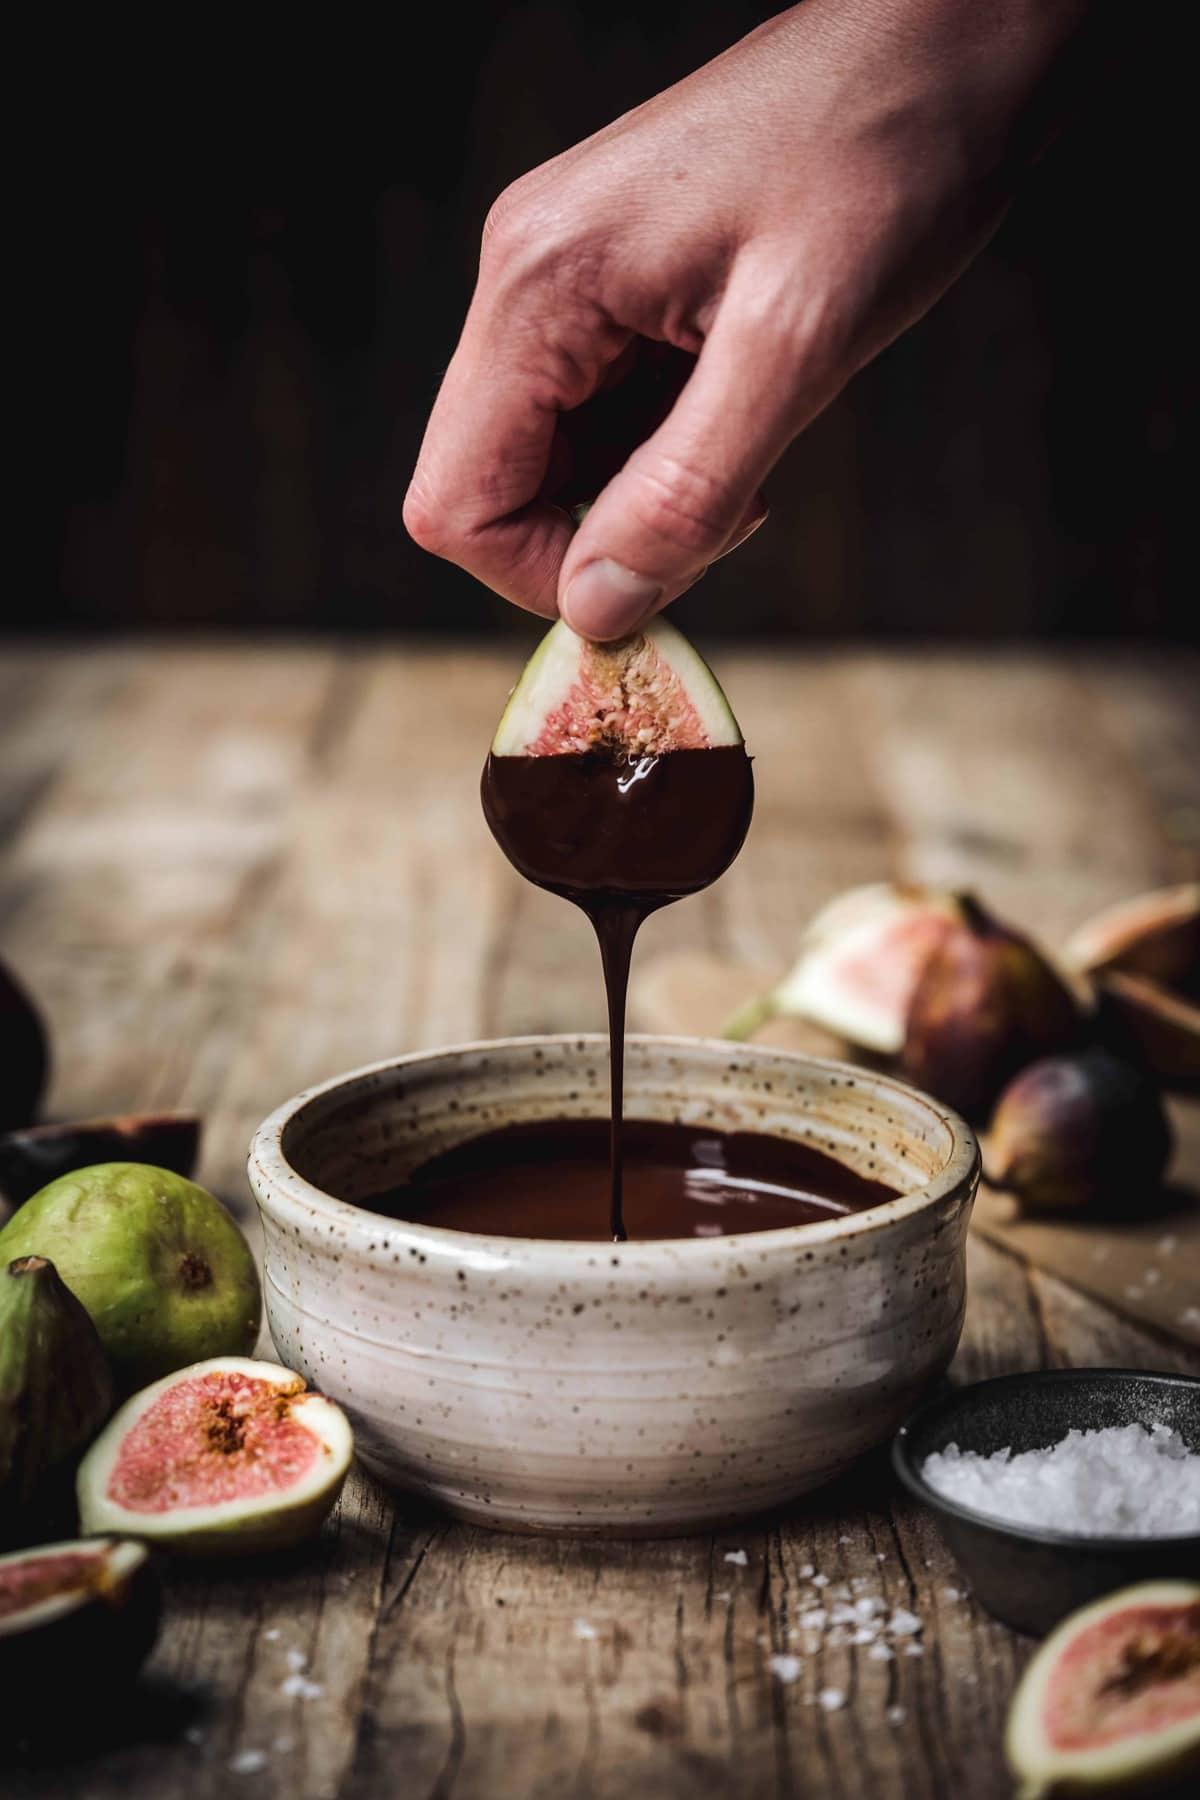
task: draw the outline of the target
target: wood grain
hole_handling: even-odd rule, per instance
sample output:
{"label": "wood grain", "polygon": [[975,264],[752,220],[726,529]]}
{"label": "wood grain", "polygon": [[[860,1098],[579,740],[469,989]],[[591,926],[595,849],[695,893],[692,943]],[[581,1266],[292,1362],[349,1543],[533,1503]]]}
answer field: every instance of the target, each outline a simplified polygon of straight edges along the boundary
{"label": "wood grain", "polygon": [[[6,1741],[2,1792],[48,1800],[204,1800],[252,1792],[261,1800],[384,1800],[384,1796],[836,1796],[1006,1796],[999,1745],[1008,1694],[1031,1646],[980,1614],[930,1521],[896,1495],[882,1457],[785,1517],[708,1540],[606,1545],[505,1537],[458,1526],[389,1498],[355,1476],[316,1551],[274,1567],[170,1571],[167,1624],[141,1689],[101,1733],[32,1751]],[[55,1114],[167,1103],[201,1107],[209,1118],[201,1173],[254,1229],[241,1165],[252,1125],[288,1092],[355,1062],[485,1032],[574,1028],[601,1020],[600,978],[582,918],[515,879],[486,838],[475,791],[482,748],[513,672],[503,657],[381,646],[134,646],[88,654],[26,648],[0,659],[0,945],[47,1004],[56,1036]],[[644,955],[671,947],[772,965],[785,959],[805,914],[846,883],[896,871],[971,882],[1057,933],[1096,902],[1179,873],[1194,852],[1189,778],[1196,738],[1183,671],[1162,665],[950,654],[796,659],[732,656],[721,665],[758,759],[759,810],[745,854],[721,887],[649,924]],[[970,1307],[954,1379],[1091,1360],[1195,1370],[1197,1360],[993,1245],[972,1241]],[[809,1640],[796,1615],[819,1594],[809,1569],[837,1584],[856,1580],[922,1618],[921,1654],[875,1662],[862,1647]],[[780,1676],[770,1657],[799,1656],[793,1681]]]}

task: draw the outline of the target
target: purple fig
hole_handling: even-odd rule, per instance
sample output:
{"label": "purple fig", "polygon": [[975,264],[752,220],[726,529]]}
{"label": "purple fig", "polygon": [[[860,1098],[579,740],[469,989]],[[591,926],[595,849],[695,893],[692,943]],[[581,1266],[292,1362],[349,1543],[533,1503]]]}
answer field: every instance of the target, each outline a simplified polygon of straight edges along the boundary
{"label": "purple fig", "polygon": [[45,1087],[49,1070],[49,1055],[47,1034],[39,1009],[9,969],[0,962],[0,1132],[30,1124],[36,1116]]}
{"label": "purple fig", "polygon": [[1014,1193],[1026,1210],[1048,1213],[1075,1212],[1092,1206],[1121,1207],[1157,1192],[1171,1153],[1171,1132],[1159,1091],[1141,1072],[1098,1046],[1079,1053],[1042,1059],[1028,1066],[1002,1094],[992,1125],[988,1180]]}
{"label": "purple fig", "polygon": [[47,1184],[65,1174],[94,1164],[129,1161],[150,1164],[190,1177],[197,1161],[202,1122],[195,1113],[112,1116],[33,1127],[0,1135],[0,1202],[14,1209]]}
{"label": "purple fig", "polygon": [[925,963],[911,996],[900,1066],[907,1077],[976,1123],[986,1118],[1005,1083],[1035,1057],[1074,1047],[1083,1035],[1083,1016],[1074,995],[1041,953],[1026,937],[995,921],[971,895],[958,896],[959,923],[946,934]]}

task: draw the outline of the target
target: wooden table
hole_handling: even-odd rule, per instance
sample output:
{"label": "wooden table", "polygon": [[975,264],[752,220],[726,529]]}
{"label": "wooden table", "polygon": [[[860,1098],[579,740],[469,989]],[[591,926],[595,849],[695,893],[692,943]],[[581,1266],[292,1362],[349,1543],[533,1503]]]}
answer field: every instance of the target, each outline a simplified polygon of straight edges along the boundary
{"label": "wooden table", "polygon": [[[1009,1693],[1031,1646],[980,1614],[928,1519],[897,1495],[882,1458],[778,1524],[689,1540],[624,1545],[511,1538],[451,1524],[353,1477],[319,1548],[283,1570],[173,1574],[166,1627],[137,1699],[102,1741],[0,1776],[4,1793],[145,1800],[267,1797],[501,1796],[993,1796],[1009,1792],[998,1749]],[[201,1174],[254,1229],[242,1164],[252,1127],[275,1103],[307,1083],[388,1053],[492,1034],[602,1026],[598,963],[581,916],[514,878],[485,833],[475,792],[480,761],[514,669],[509,654],[358,645],[352,648],[273,646],[12,648],[0,663],[0,945],[47,1005],[58,1051],[51,1110],[59,1115],[178,1105],[202,1109],[208,1121]],[[758,759],[759,809],[746,853],[719,888],[649,923],[641,952],[691,942],[761,963],[783,959],[812,908],[844,885],[890,872],[977,885],[997,906],[1054,940],[1102,902],[1195,872],[1200,841],[1199,666],[1177,655],[986,653],[721,655],[720,667]],[[977,1239],[958,1381],[1047,1364],[1102,1362],[1194,1371],[1197,1358]],[[921,1654],[877,1662],[852,1646],[827,1646],[787,1682],[769,1660],[786,1653],[810,1565],[836,1585],[857,1576],[922,1619]],[[846,1700],[829,1711],[816,1698],[830,1688]]]}

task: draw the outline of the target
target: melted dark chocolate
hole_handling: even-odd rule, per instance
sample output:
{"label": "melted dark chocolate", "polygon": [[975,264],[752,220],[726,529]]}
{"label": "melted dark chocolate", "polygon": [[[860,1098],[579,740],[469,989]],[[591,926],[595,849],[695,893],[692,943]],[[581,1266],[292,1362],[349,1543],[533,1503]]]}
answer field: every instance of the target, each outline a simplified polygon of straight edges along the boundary
{"label": "melted dark chocolate", "polygon": [[675,751],[656,757],[615,756],[609,752],[536,756],[488,756],[481,782],[483,809],[489,826],[510,861],[527,879],[574,902],[589,915],[599,940],[608,1000],[612,1102],[610,1137],[610,1235],[619,1242],[626,1234],[622,1211],[623,1049],[628,972],[634,939],[643,918],[672,901],[705,889],[729,867],[745,839],[754,803],[751,761],[742,745]]}
{"label": "melted dark chocolate", "polygon": [[[896,1196],[893,1189],[858,1174],[812,1146],[747,1132],[728,1133],[697,1126],[628,1120],[624,1125],[624,1222],[628,1237],[638,1240],[719,1236],[805,1224],[880,1204]],[[602,1241],[610,1237],[610,1134],[605,1120],[569,1119],[506,1127],[464,1142],[420,1167],[406,1184],[364,1200],[361,1205],[394,1218],[494,1236]]]}

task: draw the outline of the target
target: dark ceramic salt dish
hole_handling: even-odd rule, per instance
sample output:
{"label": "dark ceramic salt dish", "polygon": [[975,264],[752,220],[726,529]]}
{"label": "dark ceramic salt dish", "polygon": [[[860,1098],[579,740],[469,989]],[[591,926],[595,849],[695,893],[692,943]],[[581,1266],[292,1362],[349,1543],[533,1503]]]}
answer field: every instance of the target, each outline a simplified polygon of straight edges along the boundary
{"label": "dark ceramic salt dish", "polygon": [[919,1409],[893,1442],[893,1467],[908,1491],[937,1514],[944,1537],[978,1599],[999,1619],[1020,1631],[1041,1635],[1074,1609],[1106,1593],[1135,1582],[1159,1578],[1200,1578],[1200,1536],[1194,1534],[1154,1538],[1093,1537],[1005,1522],[961,1505],[935,1490],[921,1475],[925,1458],[951,1444],[986,1456],[1009,1446],[1014,1453],[1051,1447],[1073,1430],[1095,1430],[1132,1424],[1167,1426],[1175,1430],[1191,1452],[1200,1452],[1200,1379],[1122,1369],[1043,1370],[989,1380],[943,1395]]}

